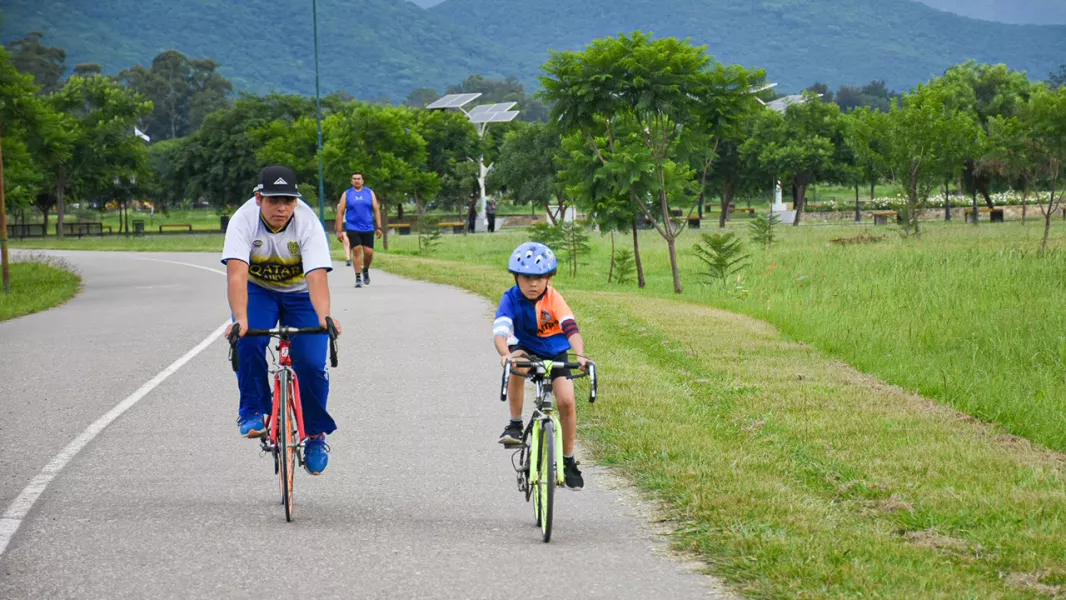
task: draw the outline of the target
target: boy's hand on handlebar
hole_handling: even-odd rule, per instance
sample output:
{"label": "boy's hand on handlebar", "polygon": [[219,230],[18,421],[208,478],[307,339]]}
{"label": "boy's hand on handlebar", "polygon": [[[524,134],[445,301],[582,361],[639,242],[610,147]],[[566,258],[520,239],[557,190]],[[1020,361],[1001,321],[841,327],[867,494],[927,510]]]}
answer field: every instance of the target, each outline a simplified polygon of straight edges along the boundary
{"label": "boy's hand on handlebar", "polygon": [[231,335],[234,325],[239,325],[239,337],[244,337],[244,336],[248,329],[248,325],[247,318],[243,319],[238,319],[227,327],[224,333],[224,337],[228,339]]}
{"label": "boy's hand on handlebar", "polygon": [[587,358],[583,356],[577,356],[576,361],[579,365],[580,370],[587,371],[588,365],[591,361]]}
{"label": "boy's hand on handlebar", "polygon": [[501,366],[506,366],[508,362],[518,359],[525,359],[529,357],[525,352],[520,350],[517,350],[508,355],[501,356],[500,361]]}

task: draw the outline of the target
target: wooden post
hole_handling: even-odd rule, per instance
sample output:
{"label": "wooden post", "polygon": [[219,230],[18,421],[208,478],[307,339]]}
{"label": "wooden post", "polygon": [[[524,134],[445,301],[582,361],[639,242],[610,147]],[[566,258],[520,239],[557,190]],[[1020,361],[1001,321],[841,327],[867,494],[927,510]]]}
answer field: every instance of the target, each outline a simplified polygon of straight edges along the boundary
{"label": "wooden post", "polygon": [[[10,293],[10,275],[8,249],[7,226],[3,170],[2,145],[0,145],[0,263],[2,263],[2,282],[4,294]],[[2,140],[2,132],[0,132],[0,140]]]}

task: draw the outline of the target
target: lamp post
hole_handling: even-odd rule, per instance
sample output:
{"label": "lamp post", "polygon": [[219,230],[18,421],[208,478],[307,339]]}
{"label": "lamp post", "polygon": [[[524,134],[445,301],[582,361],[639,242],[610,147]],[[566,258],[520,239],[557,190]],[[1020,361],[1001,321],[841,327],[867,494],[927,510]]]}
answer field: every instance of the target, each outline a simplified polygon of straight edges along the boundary
{"label": "lamp post", "polygon": [[320,220],[325,228],[324,180],[322,159],[321,155],[322,151],[322,132],[320,98],[319,69],[318,36],[317,33],[317,0],[312,0],[313,10],[314,43],[315,61],[316,103],[317,139],[318,192]]}

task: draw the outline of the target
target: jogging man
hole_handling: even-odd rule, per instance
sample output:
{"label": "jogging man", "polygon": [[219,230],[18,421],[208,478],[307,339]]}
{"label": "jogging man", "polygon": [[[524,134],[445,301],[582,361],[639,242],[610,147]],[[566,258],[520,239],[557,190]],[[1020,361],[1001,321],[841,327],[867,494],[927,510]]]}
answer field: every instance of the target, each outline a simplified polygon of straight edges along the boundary
{"label": "jogging man", "polygon": [[[269,329],[278,324],[301,328],[324,327],[331,312],[327,273],[333,268],[327,238],[314,211],[302,201],[292,169],[282,166],[270,166],[262,170],[254,196],[233,214],[226,234],[222,258],[227,270],[229,303],[234,323],[240,325],[239,335],[243,336],[248,329]],[[337,428],[326,408],[329,386],[326,364],[328,334],[294,336],[291,347],[292,364],[298,378],[305,428],[308,438],[305,443],[305,467],[313,476],[322,473],[328,463],[326,436]],[[256,438],[266,434],[266,416],[271,413],[272,401],[265,352],[270,338],[254,337],[239,340],[237,347],[239,362],[238,382],[240,394],[238,425],[242,437]],[[341,325],[333,320],[339,333]],[[224,334],[229,337],[232,324]]]}
{"label": "jogging man", "polygon": [[369,270],[374,254],[374,239],[382,237],[380,209],[376,196],[370,188],[364,187],[364,180],[361,173],[356,172],[352,174],[351,186],[340,198],[337,208],[336,233],[339,240],[345,244],[345,235],[352,251],[352,263],[356,273],[355,287],[359,288],[370,283]]}

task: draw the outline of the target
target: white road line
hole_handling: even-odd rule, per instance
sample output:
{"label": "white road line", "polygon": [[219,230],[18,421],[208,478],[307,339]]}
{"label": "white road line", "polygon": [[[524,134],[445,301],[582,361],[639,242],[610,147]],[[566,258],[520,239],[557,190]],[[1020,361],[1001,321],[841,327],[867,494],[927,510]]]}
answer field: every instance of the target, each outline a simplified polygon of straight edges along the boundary
{"label": "white road line", "polygon": [[[224,331],[229,324],[228,319],[199,344],[158,374],[88,427],[49,462],[30,482],[19,494],[0,518],[0,557],[2,557],[10,541],[19,528],[23,520],[48,485],[67,464],[90,442],[110,424],[131,408],[165,380],[215,341]],[[225,275],[222,271],[189,263],[157,259],[138,259],[175,264],[198,268]]]}

